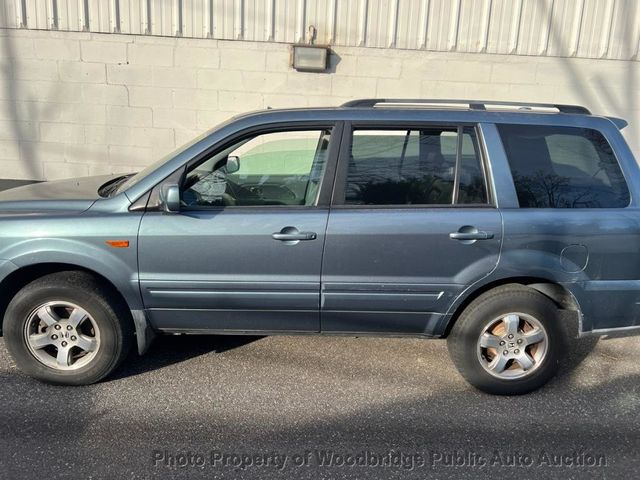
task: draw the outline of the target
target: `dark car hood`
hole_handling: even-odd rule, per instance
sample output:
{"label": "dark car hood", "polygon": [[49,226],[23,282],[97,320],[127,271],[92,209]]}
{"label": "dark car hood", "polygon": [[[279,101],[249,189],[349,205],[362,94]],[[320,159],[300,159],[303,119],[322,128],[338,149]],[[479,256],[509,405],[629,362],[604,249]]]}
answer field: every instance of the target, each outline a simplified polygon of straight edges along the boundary
{"label": "dark car hood", "polygon": [[14,188],[0,192],[0,212],[25,211],[35,212],[42,211],[85,211],[100,197],[98,189],[110,180],[116,178],[118,175],[103,175],[90,177],[37,183]]}

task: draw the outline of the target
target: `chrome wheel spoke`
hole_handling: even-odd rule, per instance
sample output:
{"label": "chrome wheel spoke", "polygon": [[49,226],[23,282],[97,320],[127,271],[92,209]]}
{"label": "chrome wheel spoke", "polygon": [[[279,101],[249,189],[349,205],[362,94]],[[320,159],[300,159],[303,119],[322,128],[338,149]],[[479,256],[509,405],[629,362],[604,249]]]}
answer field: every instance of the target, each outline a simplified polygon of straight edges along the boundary
{"label": "chrome wheel spoke", "polygon": [[58,316],[51,310],[50,306],[46,305],[37,310],[37,314],[38,318],[42,321],[48,326],[52,326],[60,320]]}
{"label": "chrome wheel spoke", "polygon": [[68,348],[58,347],[58,350],[56,358],[56,364],[61,367],[68,367],[70,364],[70,349]]}
{"label": "chrome wheel spoke", "polygon": [[85,311],[76,307],[72,311],[68,319],[68,323],[74,328],[78,328],[78,326],[88,317]]}
{"label": "chrome wheel spoke", "polygon": [[544,332],[540,329],[535,329],[531,331],[524,334],[523,337],[526,345],[533,345],[539,343],[545,339]]}
{"label": "chrome wheel spoke", "polygon": [[49,345],[53,345],[53,341],[48,333],[38,334],[30,335],[28,339],[29,342],[34,349],[41,349]]}
{"label": "chrome wheel spoke", "polygon": [[504,371],[508,362],[508,358],[503,355],[497,355],[491,362],[488,366],[490,370],[498,374]]}
{"label": "chrome wheel spoke", "polygon": [[83,335],[79,335],[76,344],[78,347],[87,352],[94,351],[97,347],[97,343],[94,338]]}
{"label": "chrome wheel spoke", "polygon": [[534,366],[535,362],[528,353],[524,352],[522,352],[515,359],[522,368],[522,369],[526,371],[530,369],[530,368]]}
{"label": "chrome wheel spoke", "polygon": [[480,346],[484,348],[496,348],[496,349],[500,348],[500,338],[495,335],[489,333],[485,333],[480,340]]}
{"label": "chrome wheel spoke", "polygon": [[513,335],[517,334],[519,327],[520,320],[519,315],[511,314],[504,317],[503,321],[505,328],[507,334],[513,334]]}

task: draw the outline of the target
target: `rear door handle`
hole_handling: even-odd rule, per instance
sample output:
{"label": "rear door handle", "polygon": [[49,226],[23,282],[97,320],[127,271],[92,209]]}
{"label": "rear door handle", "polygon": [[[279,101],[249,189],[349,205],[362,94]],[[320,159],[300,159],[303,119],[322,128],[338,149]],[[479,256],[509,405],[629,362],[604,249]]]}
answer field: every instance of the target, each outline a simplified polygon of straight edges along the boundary
{"label": "rear door handle", "polygon": [[293,242],[314,240],[317,238],[317,234],[314,232],[302,232],[298,231],[296,227],[284,227],[280,232],[276,232],[271,235],[273,239],[285,242]]}
{"label": "rear door handle", "polygon": [[460,228],[457,232],[453,232],[449,234],[450,238],[455,240],[466,241],[485,240],[494,238],[494,234],[492,232],[480,231],[473,227],[469,226],[465,226]]}
{"label": "rear door handle", "polygon": [[493,233],[481,231],[477,231],[479,232],[473,233],[458,232],[450,233],[449,235],[451,239],[460,240],[482,240],[491,239],[495,236]]}

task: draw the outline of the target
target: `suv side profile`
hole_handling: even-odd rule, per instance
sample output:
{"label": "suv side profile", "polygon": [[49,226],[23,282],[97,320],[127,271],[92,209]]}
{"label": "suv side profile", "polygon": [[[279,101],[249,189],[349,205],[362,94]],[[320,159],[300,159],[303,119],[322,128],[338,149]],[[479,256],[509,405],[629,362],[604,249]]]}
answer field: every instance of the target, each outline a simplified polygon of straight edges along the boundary
{"label": "suv side profile", "polygon": [[496,394],[522,394],[542,386],[554,375],[563,359],[572,324],[580,335],[600,335],[640,328],[640,178],[635,160],[620,131],[627,123],[619,119],[595,116],[581,106],[476,101],[366,99],[333,108],[268,110],[237,116],[135,175],[87,178],[28,185],[0,193],[0,308],[5,342],[17,365],[30,376],[52,383],[78,385],[99,381],[115,369],[134,344],[143,355],[155,334],[317,334],[446,337],[452,359],[465,379],[480,390]]}

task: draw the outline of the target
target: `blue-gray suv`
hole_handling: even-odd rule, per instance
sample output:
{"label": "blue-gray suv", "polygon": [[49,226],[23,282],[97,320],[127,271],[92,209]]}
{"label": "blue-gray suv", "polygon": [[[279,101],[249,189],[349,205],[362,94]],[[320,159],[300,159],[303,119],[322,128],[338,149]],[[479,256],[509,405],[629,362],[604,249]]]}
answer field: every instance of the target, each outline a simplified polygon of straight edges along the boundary
{"label": "blue-gray suv", "polygon": [[370,99],[353,101],[337,108],[267,110],[236,117],[133,176],[87,178],[32,184],[0,193],[0,311],[5,342],[17,365],[29,375],[51,383],[79,385],[98,381],[117,368],[134,344],[142,355],[156,334],[318,334],[447,337],[450,354],[461,374],[475,387],[495,394],[520,394],[542,386],[559,369],[571,335],[604,334],[640,328],[640,177],[635,160],[620,131],[627,123],[620,119],[596,116],[580,106],[496,102]]}

